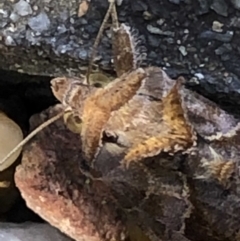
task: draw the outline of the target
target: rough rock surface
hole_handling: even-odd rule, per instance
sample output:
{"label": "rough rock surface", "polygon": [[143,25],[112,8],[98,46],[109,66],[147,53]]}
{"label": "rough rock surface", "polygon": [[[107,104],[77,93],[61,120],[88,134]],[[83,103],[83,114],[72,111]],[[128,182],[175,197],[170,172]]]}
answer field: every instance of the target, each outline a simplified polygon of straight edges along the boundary
{"label": "rough rock surface", "polygon": [[[80,173],[78,159],[80,151],[79,139],[78,135],[74,135],[64,127],[62,121],[58,121],[49,128],[42,132],[37,137],[35,144],[29,147],[22,161],[22,165],[18,167],[15,176],[16,185],[21,191],[22,196],[26,200],[27,206],[36,212],[51,224],[78,241],[87,241],[109,240],[112,238],[119,240],[123,240],[126,227],[120,222],[121,218],[119,210],[110,194],[110,190],[100,182],[90,182]],[[32,119],[32,128],[48,118],[50,113],[46,112]],[[51,117],[57,110],[51,110],[50,115]],[[45,141],[50,139],[50,143]]]}
{"label": "rough rock surface", "polygon": [[4,223],[0,223],[0,241],[34,241],[32,240],[39,241],[51,241],[55,240],[62,241],[71,241],[71,239],[62,234],[56,229],[47,224],[39,224],[27,222],[25,223],[20,224]]}
{"label": "rough rock surface", "polygon": [[[240,114],[235,107],[239,107],[240,77],[239,54],[240,22],[239,1],[235,0],[230,1],[222,0],[184,0],[180,1],[166,0],[137,1],[123,0],[118,8],[120,22],[124,22],[138,30],[141,39],[146,46],[148,55],[148,62],[157,66],[166,67],[170,76],[185,75],[189,80],[189,85],[198,91],[212,99],[236,114]],[[55,76],[64,75],[78,75],[85,72],[88,61],[88,57],[96,35],[108,6],[107,0],[100,1],[94,0],[90,1],[88,12],[80,18],[78,14],[80,0],[62,1],[47,1],[37,0],[31,1],[19,0],[13,1],[3,0],[0,4],[0,65],[2,69],[14,70],[31,74]],[[97,65],[103,70],[112,70],[111,59],[111,45],[110,32],[106,31],[98,50]]]}

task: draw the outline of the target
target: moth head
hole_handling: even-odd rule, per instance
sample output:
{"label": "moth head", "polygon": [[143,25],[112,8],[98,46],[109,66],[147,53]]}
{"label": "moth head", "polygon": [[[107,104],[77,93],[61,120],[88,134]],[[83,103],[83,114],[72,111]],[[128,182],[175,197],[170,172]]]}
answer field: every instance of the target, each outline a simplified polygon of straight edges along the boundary
{"label": "moth head", "polygon": [[74,108],[75,106],[78,107],[77,103],[79,103],[80,99],[88,94],[88,86],[85,82],[85,78],[74,78],[58,77],[51,80],[51,88],[54,95],[63,105],[66,108],[70,106]]}
{"label": "moth head", "polygon": [[90,85],[87,84],[87,81],[85,76],[81,76],[80,78],[74,78],[58,77],[51,80],[51,88],[54,95],[65,107],[71,106],[73,108],[77,108],[79,107],[79,103],[84,101],[91,92],[96,88],[100,88],[106,86],[111,80],[110,78],[105,75],[101,73],[94,73],[90,75],[89,81]]}
{"label": "moth head", "polygon": [[63,116],[64,122],[68,129],[74,133],[81,133],[81,123],[82,125],[81,116],[79,112],[78,114],[78,110],[80,110],[82,105],[82,97],[83,93],[87,91],[87,87],[84,83],[84,78],[80,79],[75,79],[63,77],[59,77],[52,80],[51,81],[51,88],[54,95],[62,104],[64,108],[64,114]]}
{"label": "moth head", "polygon": [[82,122],[81,117],[82,110],[84,103],[85,99],[93,92],[98,88],[101,88],[105,86],[110,82],[110,78],[105,75],[101,73],[95,73],[91,74],[89,79],[90,85],[87,84],[86,76],[82,76],[79,78],[70,78],[62,77],[54,78],[51,82],[51,88],[54,95],[62,104],[64,107],[65,111],[63,118],[65,123],[69,130],[75,133],[81,133]]}
{"label": "moth head", "polygon": [[51,83],[51,89],[54,96],[55,96],[62,104],[64,96],[66,91],[66,89],[68,89],[69,82],[67,78],[63,77],[60,77],[52,79],[50,83]]}

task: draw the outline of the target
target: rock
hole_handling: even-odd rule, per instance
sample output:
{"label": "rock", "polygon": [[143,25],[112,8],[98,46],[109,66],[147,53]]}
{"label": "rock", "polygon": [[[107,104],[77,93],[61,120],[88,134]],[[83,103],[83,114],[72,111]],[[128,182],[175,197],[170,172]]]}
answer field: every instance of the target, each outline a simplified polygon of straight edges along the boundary
{"label": "rock", "polygon": [[236,28],[240,29],[240,18],[238,17],[233,17],[231,20],[231,25]]}
{"label": "rock", "polygon": [[[216,10],[216,4],[222,4],[221,1],[215,1],[199,0],[181,4],[175,5],[163,0],[159,1],[155,0],[147,1],[140,0],[136,1],[125,0],[117,9],[120,21],[132,26],[133,30],[137,29],[149,55],[145,64],[155,65],[167,68],[168,73],[175,78],[177,74],[184,75],[187,79],[191,79],[195,72],[203,72],[217,83],[211,90],[205,80],[201,80],[198,89],[207,96],[216,100],[228,100],[228,94],[231,95],[231,107],[240,101],[239,91],[219,82],[227,70],[237,86],[240,80],[240,76],[236,75],[235,66],[233,72],[229,71],[229,65],[225,65],[223,58],[216,58],[215,50],[219,48],[219,41],[231,44],[232,50],[227,54],[231,56],[238,52],[238,41],[240,33],[236,28],[240,26],[236,9],[229,9],[231,19],[219,16],[213,11],[209,11],[211,3]],[[65,1],[26,1],[31,7],[32,13],[26,16],[12,15],[15,1],[3,0],[0,5],[0,65],[2,69],[35,75],[56,77],[57,76],[79,76],[79,74],[85,74],[88,67],[90,53],[98,31],[108,6],[108,0],[99,1],[92,0],[86,13],[82,18],[77,17],[80,2],[75,0]],[[95,64],[97,69],[112,75],[114,74],[112,62],[111,37],[106,30],[97,49],[97,54]],[[223,31],[219,33],[212,31],[212,24],[213,20],[224,24]],[[189,54],[183,58],[179,52],[179,45],[185,46]],[[147,12],[151,18],[145,19],[143,14]],[[196,41],[196,37],[200,34],[202,38]],[[222,67],[213,69],[210,65]],[[165,57],[169,58],[167,62],[162,61]],[[230,105],[223,104],[224,108]],[[221,98],[223,93],[226,98]],[[189,51],[195,48],[195,52]],[[193,56],[197,53],[197,59]],[[224,8],[226,13],[226,7],[223,3]]]}
{"label": "rock", "polygon": [[209,1],[205,0],[198,0],[199,6],[200,7],[196,9],[197,13],[200,15],[205,14],[209,12],[210,6]]}
{"label": "rock", "polygon": [[32,9],[29,3],[24,0],[22,0],[18,1],[15,5],[14,3],[13,9],[14,13],[15,13],[22,17],[29,15],[33,14],[32,13]]}
{"label": "rock", "polygon": [[217,21],[213,21],[212,28],[213,31],[218,32],[222,32],[223,31],[222,27],[225,25]]}
{"label": "rock", "polygon": [[155,34],[161,35],[174,37],[175,36],[174,32],[168,31],[164,31],[157,27],[151,26],[153,25],[149,25],[148,24],[147,29],[150,33]]}
{"label": "rock", "polygon": [[188,54],[186,48],[184,46],[180,46],[179,49],[179,50],[183,56],[186,56]]}
{"label": "rock", "polygon": [[29,26],[33,31],[41,33],[44,31],[46,31],[50,28],[50,24],[51,24],[49,19],[47,15],[43,10],[42,12],[40,12],[37,16],[29,18],[28,23]]}
{"label": "rock", "polygon": [[213,0],[213,2],[210,7],[218,14],[223,16],[226,17],[228,16],[228,6],[225,1],[226,0]]}
{"label": "rock", "polygon": [[218,55],[222,55],[222,54],[231,52],[232,48],[230,44],[224,44],[222,45],[218,48],[215,50],[215,53]]}
{"label": "rock", "polygon": [[194,76],[198,78],[197,79],[201,80],[204,79],[204,75],[201,73],[195,73]]}
{"label": "rock", "polygon": [[[139,240],[188,241],[203,240],[236,241],[236,233],[239,229],[240,217],[235,213],[239,208],[239,193],[235,191],[236,185],[235,177],[229,180],[231,185],[227,187],[218,182],[215,176],[206,180],[200,176],[205,174],[202,160],[212,160],[214,154],[209,145],[218,153],[222,152],[228,162],[230,154],[234,161],[238,160],[239,146],[239,129],[237,136],[231,136],[226,133],[239,121],[219,108],[217,105],[190,91],[183,88],[184,102],[192,112],[189,117],[201,136],[211,138],[216,131],[226,134],[228,141],[216,139],[206,142],[199,138],[197,145],[192,154],[185,156],[180,153],[170,157],[166,155],[150,158],[127,169],[120,166],[122,151],[110,152],[112,143],[105,142],[96,161],[96,168],[91,173],[94,177],[89,176],[87,166],[81,156],[80,136],[72,133],[64,126],[63,121],[59,120],[46,128],[33,139],[24,150],[22,163],[17,169],[15,176],[15,181],[28,206],[51,224],[78,241],[92,240],[96,241],[109,240]],[[61,110],[55,106],[31,118],[31,130],[38,125]]]}
{"label": "rock", "polygon": [[14,39],[10,36],[6,36],[5,41],[5,45],[8,46],[17,46],[17,45]]}
{"label": "rock", "polygon": [[19,224],[7,223],[0,223],[0,241],[34,241],[32,240],[39,241],[51,241],[55,240],[62,241],[69,241],[73,240],[69,238],[62,234],[56,229],[47,224],[32,223],[28,222],[26,223]]}
{"label": "rock", "polygon": [[236,9],[240,10],[240,1],[238,0],[231,0],[231,1],[233,5]]}
{"label": "rock", "polygon": [[[15,176],[16,185],[20,189],[22,197],[26,200],[27,206],[36,212],[41,217],[60,230],[77,241],[103,241],[106,237],[109,241],[110,239],[121,240],[126,235],[126,228],[125,221],[119,215],[119,208],[116,204],[108,188],[101,182],[92,182],[84,177],[79,170],[78,153],[80,145],[72,146],[72,143],[79,143],[79,136],[68,131],[63,124],[61,119],[52,125],[53,130],[47,129],[40,133],[37,138],[44,139],[51,133],[51,140],[57,139],[59,151],[56,150],[55,141],[51,141],[52,145],[46,142],[49,153],[42,152],[41,148],[31,149],[28,156],[23,157],[22,165],[17,168]],[[62,108],[56,107],[45,112],[43,115],[36,115],[31,120],[31,128],[59,112]],[[58,134],[55,136],[53,129],[58,130],[59,125],[63,127],[64,139],[60,138],[64,142],[58,142]],[[66,157],[65,162],[62,158],[59,163],[57,155],[62,155]],[[46,154],[51,158],[46,160]],[[70,145],[66,146],[67,141]]]}
{"label": "rock", "polygon": [[218,33],[208,30],[203,32],[199,35],[199,38],[213,40],[217,40],[223,42],[225,42],[226,43],[231,41],[234,35],[234,32],[232,31],[228,31],[225,33]]}

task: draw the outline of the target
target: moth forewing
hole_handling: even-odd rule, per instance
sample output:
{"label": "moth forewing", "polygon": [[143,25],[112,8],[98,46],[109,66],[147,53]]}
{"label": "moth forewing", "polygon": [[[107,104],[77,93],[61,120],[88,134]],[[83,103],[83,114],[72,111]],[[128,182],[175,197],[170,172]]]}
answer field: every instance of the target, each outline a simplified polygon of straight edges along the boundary
{"label": "moth forewing", "polygon": [[115,80],[104,88],[97,89],[94,93],[87,98],[84,103],[84,107],[82,115],[83,124],[82,125],[82,146],[84,155],[86,159],[91,163],[97,154],[97,151],[101,141],[102,132],[105,125],[111,116],[111,112],[118,109],[129,101],[136,94],[143,82],[146,77],[145,71],[141,67],[129,74],[123,75]]}
{"label": "moth forewing", "polygon": [[137,162],[143,159],[148,157],[152,157],[158,155],[163,152],[173,155],[180,151],[186,151],[195,144],[196,138],[196,134],[193,129],[191,125],[186,118],[185,111],[183,107],[182,102],[180,91],[181,81],[177,80],[170,90],[167,93],[164,97],[164,91],[162,91],[163,96],[161,100],[162,104],[162,117],[158,121],[160,125],[165,127],[165,130],[156,131],[155,135],[149,137],[144,140],[137,143],[132,146],[127,153],[122,162],[122,164],[128,168],[132,162]]}

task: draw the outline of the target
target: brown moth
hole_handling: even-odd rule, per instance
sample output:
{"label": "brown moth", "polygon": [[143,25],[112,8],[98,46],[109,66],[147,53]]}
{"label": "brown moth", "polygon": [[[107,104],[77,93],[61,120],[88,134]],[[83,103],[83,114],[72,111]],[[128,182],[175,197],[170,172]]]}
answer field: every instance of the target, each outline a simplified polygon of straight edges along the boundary
{"label": "brown moth", "polygon": [[[118,78],[102,88],[96,88],[87,86],[79,83],[84,83],[84,79],[77,84],[76,81],[56,79],[52,80],[52,88],[55,95],[62,103],[70,108],[81,121],[81,130],[79,129],[82,141],[82,148],[86,159],[91,163],[96,159],[104,140],[114,140],[114,144],[125,148],[122,163],[127,166],[133,161],[138,161],[147,157],[155,156],[162,152],[173,154],[180,151],[186,151],[196,143],[197,137],[196,132],[205,138],[209,140],[219,133],[225,134],[234,129],[238,122],[234,118],[218,108],[215,104],[196,94],[193,94],[182,86],[181,79],[175,80],[170,79],[164,71],[157,67],[140,68],[141,60],[145,57],[145,53],[138,52],[137,37],[133,35],[130,28],[124,24],[118,25],[116,11],[115,6],[111,10],[113,22],[113,50],[114,64]],[[195,118],[204,117],[202,123],[196,123]],[[196,101],[196,105],[192,104]]]}
{"label": "brown moth", "polygon": [[[128,167],[132,162],[137,162],[145,158],[155,156],[162,152],[172,155],[180,151],[187,152],[196,145],[197,134],[210,141],[233,132],[238,122],[234,118],[218,108],[215,104],[196,94],[193,94],[183,87],[182,79],[172,80],[161,68],[153,67],[141,68],[141,62],[146,56],[146,52],[139,51],[137,37],[132,33],[131,28],[124,24],[119,25],[114,1],[109,1],[110,5],[94,45],[88,75],[73,79],[63,77],[52,79],[51,84],[53,94],[62,104],[65,111],[54,118],[50,123],[63,115],[65,123],[72,131],[81,135],[82,149],[85,158],[91,165],[97,157],[103,144],[106,146],[109,141],[116,146],[110,151],[114,154],[119,147],[123,147],[122,164]],[[113,52],[114,64],[117,76],[115,80],[110,82],[105,76],[98,75],[97,79],[90,75],[93,57],[105,24],[111,14],[113,22]],[[25,143],[43,127],[40,127],[28,137]],[[196,118],[201,118],[205,121],[196,124]],[[96,86],[96,82],[106,85],[100,88]],[[191,104],[196,101],[196,105]]]}
{"label": "brown moth", "polygon": [[[141,68],[141,61],[147,53],[138,51],[137,36],[133,34],[130,28],[124,24],[118,25],[115,6],[111,2],[106,19],[111,14],[113,18],[113,55],[117,78],[111,81],[102,76],[92,78],[89,70],[86,76],[74,79],[62,77],[56,78],[51,82],[54,95],[63,104],[65,125],[75,133],[79,133],[81,137],[81,143],[69,142],[73,148],[69,150],[68,140],[60,135],[55,135],[57,141],[54,150],[61,153],[54,161],[66,162],[61,154],[66,150],[73,151],[77,161],[83,161],[78,155],[79,148],[74,152],[75,147],[81,144],[81,148],[88,165],[101,174],[101,182],[108,187],[124,214],[132,220],[153,240],[197,240],[191,237],[192,224],[196,237],[200,236],[198,240],[239,240],[239,229],[240,219],[237,211],[240,207],[239,203],[239,183],[238,164],[240,149],[239,145],[240,141],[239,121],[219,108],[216,104],[185,88],[182,77],[174,81],[160,67],[153,67]],[[65,140],[61,145],[62,149],[58,151],[58,144]],[[97,86],[97,82],[103,82],[103,86]],[[40,142],[48,142],[45,137]],[[122,168],[121,164],[130,168]],[[68,175],[65,179],[71,179]]]}
{"label": "brown moth", "polygon": [[[113,27],[113,49],[114,63],[118,78],[102,88],[95,88],[91,86],[83,85],[84,81],[69,80],[61,78],[56,78],[51,81],[53,93],[64,105],[71,108],[75,116],[77,116],[82,123],[80,132],[82,143],[82,149],[86,160],[92,163],[97,156],[101,147],[103,134],[110,139],[114,138],[118,142],[121,138],[121,133],[128,135],[128,140],[122,140],[122,145],[129,145],[125,156],[123,160],[123,164],[128,166],[133,161],[138,161],[146,157],[154,156],[162,152],[173,153],[186,150],[192,146],[196,140],[196,136],[190,124],[187,122],[183,108],[181,96],[179,92],[182,83],[180,79],[176,81],[171,80],[162,69],[156,67],[140,68],[140,62],[146,53],[140,53],[137,48],[136,40],[136,36],[132,35],[130,28],[124,24],[118,25],[116,18],[115,7],[113,7],[112,14],[114,26]],[[152,102],[151,97],[156,98],[156,100]]]}

